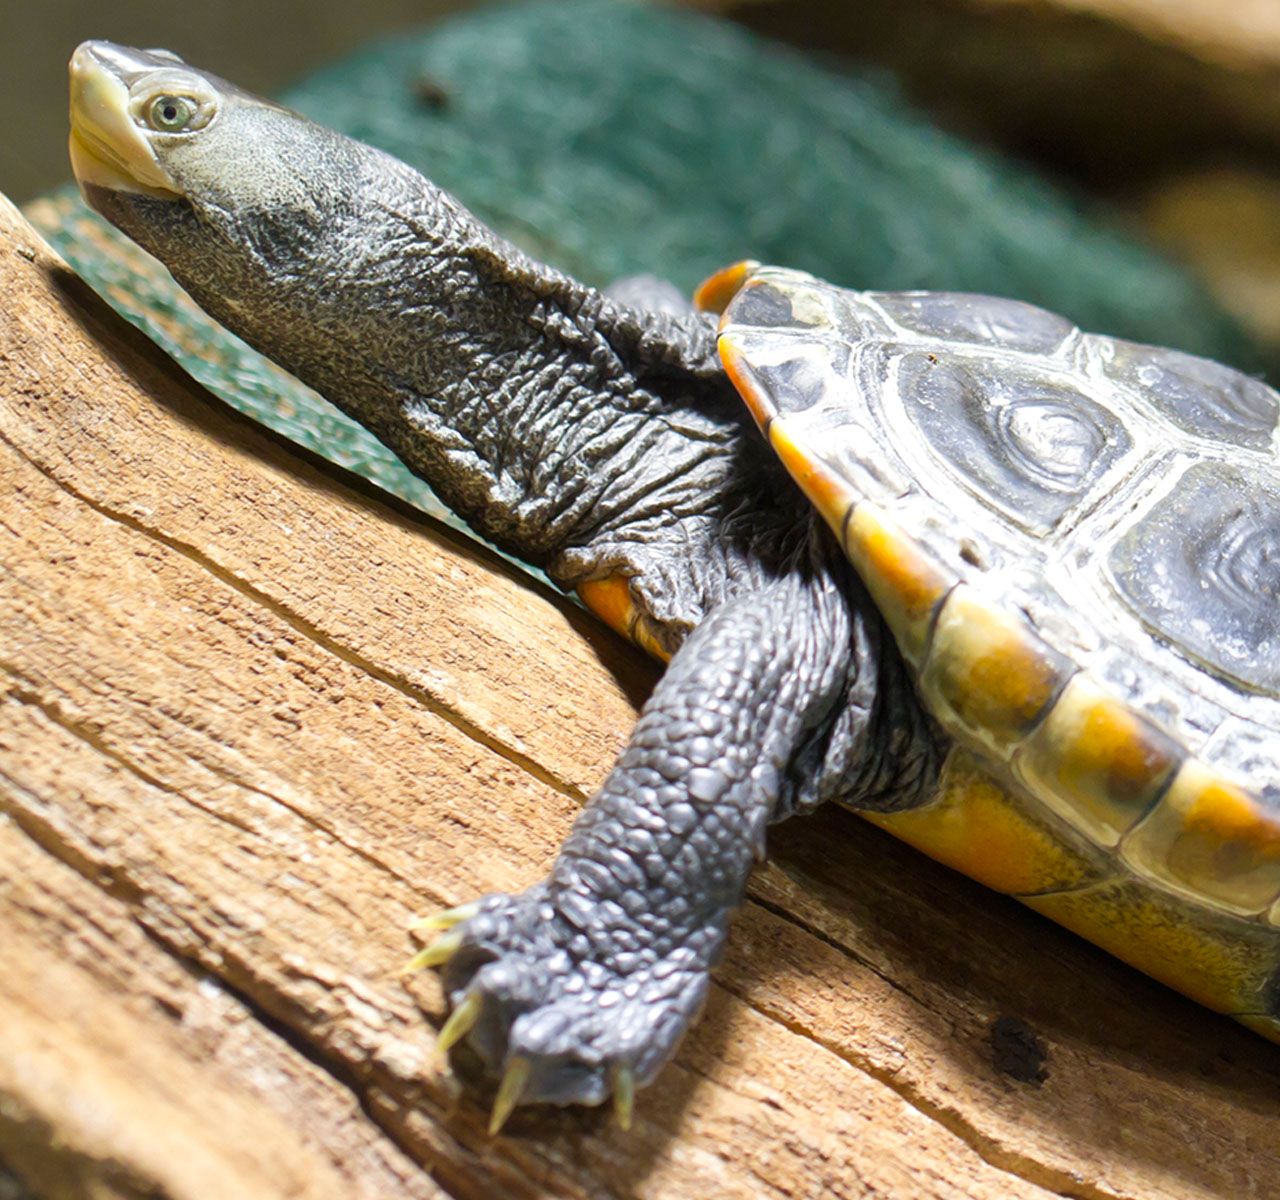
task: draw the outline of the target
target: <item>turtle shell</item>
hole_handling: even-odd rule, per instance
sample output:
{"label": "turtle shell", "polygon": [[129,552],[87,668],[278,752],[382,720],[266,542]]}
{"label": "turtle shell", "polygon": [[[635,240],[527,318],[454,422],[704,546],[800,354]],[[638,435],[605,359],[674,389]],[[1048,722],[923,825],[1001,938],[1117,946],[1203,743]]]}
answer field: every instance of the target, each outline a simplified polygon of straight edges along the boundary
{"label": "turtle shell", "polygon": [[[1219,989],[1170,980],[1219,1009],[1277,1015],[1280,902],[1280,395],[1254,378],[1185,353],[1081,333],[1068,319],[1019,302],[952,293],[857,293],[793,271],[739,265],[701,295],[724,302],[719,345],[726,368],[789,471],[829,522],[886,618],[932,713],[1026,823],[1082,867],[1007,888],[1132,960],[1147,952],[1134,946],[1165,917],[1132,918],[1134,904],[1174,906],[1221,950],[1223,928],[1244,939],[1237,957],[1266,967]],[[1072,921],[1052,894],[1099,894],[1123,884],[1131,898]],[[950,856],[971,870],[972,849]],[[1128,921],[1119,933],[1096,925]]]}

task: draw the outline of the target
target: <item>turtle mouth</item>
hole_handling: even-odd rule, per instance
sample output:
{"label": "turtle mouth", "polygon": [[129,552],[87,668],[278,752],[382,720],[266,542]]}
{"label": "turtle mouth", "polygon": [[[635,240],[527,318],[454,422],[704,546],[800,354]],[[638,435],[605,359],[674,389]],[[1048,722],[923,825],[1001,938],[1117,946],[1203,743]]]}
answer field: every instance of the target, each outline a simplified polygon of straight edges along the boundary
{"label": "turtle mouth", "polygon": [[85,42],[75,52],[69,64],[71,128],[69,150],[73,172],[83,191],[96,188],[166,199],[180,198],[171,179],[160,165],[146,137],[129,114],[129,89],[112,67],[112,44],[104,42]]}

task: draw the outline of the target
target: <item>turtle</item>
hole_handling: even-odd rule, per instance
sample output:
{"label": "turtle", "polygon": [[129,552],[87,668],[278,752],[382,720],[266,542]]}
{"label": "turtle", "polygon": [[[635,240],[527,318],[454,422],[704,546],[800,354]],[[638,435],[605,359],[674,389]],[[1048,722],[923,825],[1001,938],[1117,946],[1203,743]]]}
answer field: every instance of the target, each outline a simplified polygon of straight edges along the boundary
{"label": "turtle", "polygon": [[1268,1037],[1280,1037],[1280,396],[1261,380],[1187,353],[1081,332],[1069,319],[1019,301],[955,293],[851,291],[793,270],[743,261],[710,278],[689,303],[650,278],[599,291],[529,257],[408,165],[162,52],[88,41],[71,58],[71,162],[87,203],[159,259],[205,310],[374,432],[485,539],[544,572],[615,629],[667,664],[614,768],[580,815],[545,878],[516,895],[490,895],[419,922],[436,936],[411,965],[441,968],[452,1010],[438,1037],[445,1050],[465,1042],[497,1085],[491,1127],[496,1132],[518,1103],[613,1104],[623,1126],[695,1017],[770,823],[833,801]]}

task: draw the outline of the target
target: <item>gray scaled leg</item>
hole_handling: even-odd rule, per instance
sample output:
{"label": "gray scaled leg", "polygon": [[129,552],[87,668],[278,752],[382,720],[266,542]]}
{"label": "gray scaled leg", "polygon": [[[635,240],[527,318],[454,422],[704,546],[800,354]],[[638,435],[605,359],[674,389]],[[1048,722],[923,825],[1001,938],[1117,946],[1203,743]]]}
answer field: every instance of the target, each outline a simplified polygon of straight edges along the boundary
{"label": "gray scaled leg", "polygon": [[464,1037],[494,1075],[502,1077],[491,1122],[495,1131],[518,1102],[601,1104],[612,1092],[620,1123],[629,1124],[634,1089],[652,1081],[698,1013],[753,862],[763,853],[766,825],[781,812],[809,806],[833,791],[861,793],[899,786],[899,770],[881,761],[902,735],[878,736],[885,718],[876,622],[851,604],[846,588],[821,573],[788,575],[725,603],[703,620],[674,658],[645,706],[627,750],[577,821],[548,878],[516,896],[494,895],[421,924],[449,930],[414,962],[442,966],[453,1013],[440,1035],[446,1049]]}

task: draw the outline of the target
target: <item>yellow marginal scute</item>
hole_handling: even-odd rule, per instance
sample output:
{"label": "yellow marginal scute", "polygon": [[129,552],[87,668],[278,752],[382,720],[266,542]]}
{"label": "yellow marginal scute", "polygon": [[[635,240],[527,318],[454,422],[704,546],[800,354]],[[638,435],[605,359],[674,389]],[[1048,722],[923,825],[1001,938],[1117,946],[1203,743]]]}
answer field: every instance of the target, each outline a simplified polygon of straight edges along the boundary
{"label": "yellow marginal scute", "polygon": [[749,366],[746,358],[729,332],[721,332],[718,341],[718,349],[723,367],[759,427],[766,431],[776,414],[776,410],[765,389],[760,386]]}
{"label": "yellow marginal scute", "polygon": [[1265,912],[1280,896],[1280,819],[1250,793],[1203,762],[1189,758],[1158,805],[1122,842],[1121,855],[1139,872],[1235,912],[1250,914]]}
{"label": "yellow marginal scute", "polygon": [[954,733],[1005,758],[1033,728],[1061,690],[1074,669],[1071,663],[1045,644],[1022,617],[1002,611],[965,584],[951,592],[938,616],[921,675],[922,691],[936,715]]}
{"label": "yellow marginal scute", "polygon": [[864,500],[857,504],[837,532],[843,535],[845,550],[893,632],[903,654],[912,665],[919,668],[923,659],[935,610],[956,583],[956,579],[906,535],[877,504]]}
{"label": "yellow marginal scute", "polygon": [[619,575],[600,579],[583,581],[576,586],[577,593],[587,608],[617,632],[631,640],[649,655],[668,662],[670,654],[652,634],[642,616],[636,609],[631,593],[629,578]]}
{"label": "yellow marginal scute", "polygon": [[1027,786],[1048,805],[1100,844],[1112,846],[1143,816],[1160,795],[1185,756],[1173,739],[1128,705],[1117,699],[1083,672],[1070,681],[1050,713],[1015,755],[1015,771]]}
{"label": "yellow marginal scute", "polygon": [[773,421],[768,430],[770,443],[790,474],[796,481],[809,500],[839,536],[847,511],[859,498],[846,481],[817,458],[799,447],[792,437],[786,420],[779,418]]}
{"label": "yellow marginal scute", "polygon": [[837,535],[879,609],[887,621],[905,658],[917,668],[923,659],[934,612],[954,585],[955,579],[889,517],[878,505],[861,497],[842,476],[794,441],[786,418],[775,418],[767,426],[770,443],[791,476]]}
{"label": "yellow marginal scute", "polygon": [[1280,1045],[1280,1018],[1257,1014],[1248,1014],[1246,1015],[1236,1015],[1236,1019],[1251,1030]]}
{"label": "yellow marginal scute", "polygon": [[711,275],[698,286],[693,295],[693,303],[698,310],[715,314],[722,314],[745,281],[761,264],[756,260],[744,259],[725,267]]}
{"label": "yellow marginal scute", "polygon": [[1210,1008],[1225,1013],[1266,1013],[1270,983],[1280,964],[1280,941],[1266,925],[1221,915],[1192,900],[1162,892],[1137,879],[1128,877],[1084,889],[1023,898],[1023,902],[1131,965]]}
{"label": "yellow marginal scute", "polygon": [[921,807],[896,813],[859,812],[861,816],[932,857],[997,891],[1018,896],[1054,889],[1076,887],[1099,878],[1099,867],[1081,850],[1074,849],[1057,831],[1049,828],[1035,810],[1036,804],[992,775],[968,751],[956,747],[947,757],[934,798]]}

